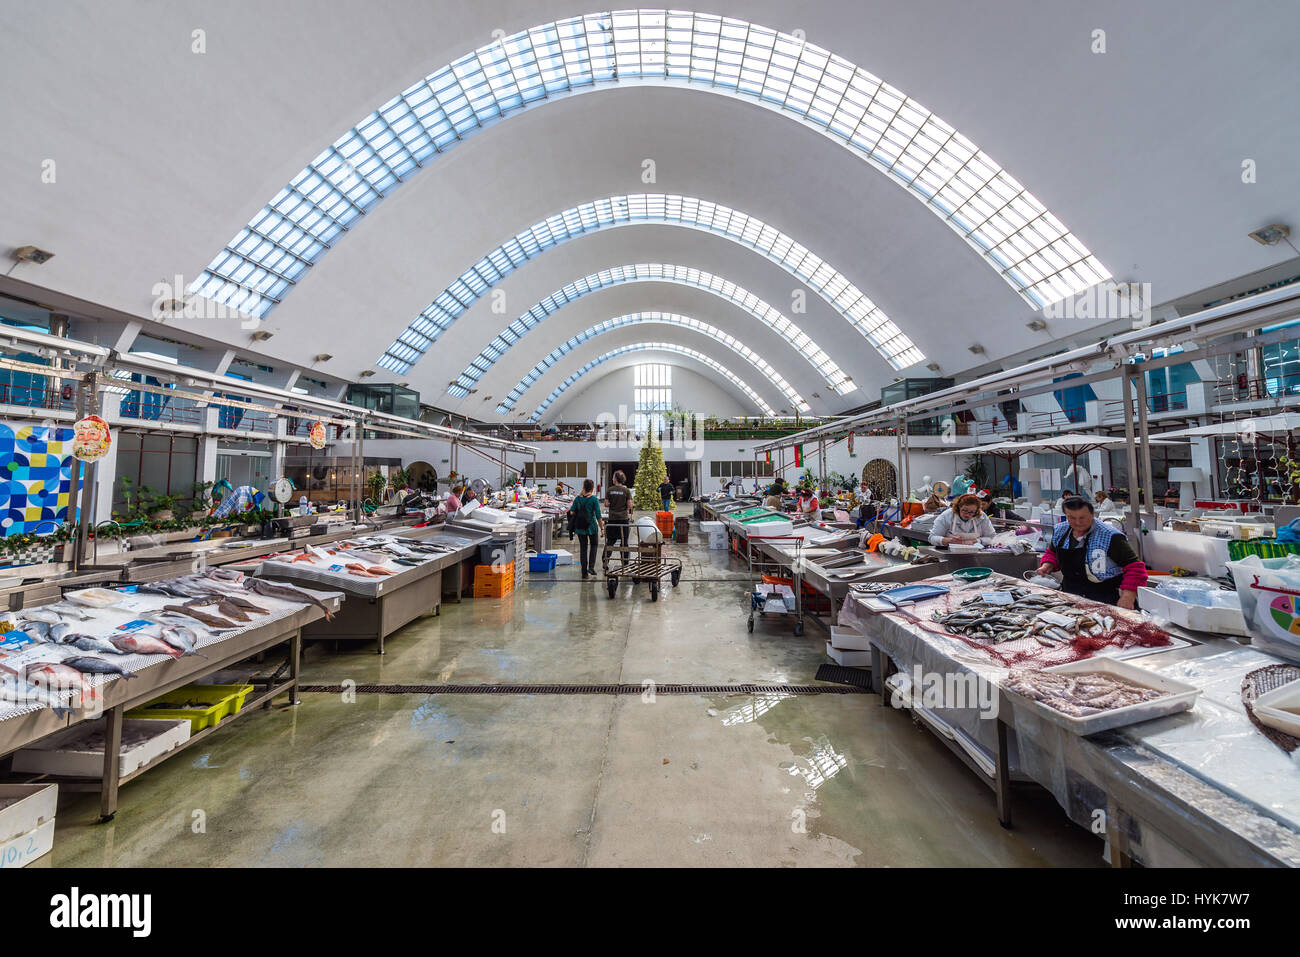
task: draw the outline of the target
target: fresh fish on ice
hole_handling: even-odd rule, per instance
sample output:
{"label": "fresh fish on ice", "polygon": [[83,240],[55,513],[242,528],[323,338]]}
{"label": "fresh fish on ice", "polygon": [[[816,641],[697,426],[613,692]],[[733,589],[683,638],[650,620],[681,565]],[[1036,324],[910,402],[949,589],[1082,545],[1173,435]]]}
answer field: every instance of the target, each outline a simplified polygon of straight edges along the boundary
{"label": "fresh fish on ice", "polygon": [[62,663],[84,674],[95,674],[119,676],[127,679],[136,677],[135,672],[129,672],[114,664],[101,658],[90,656],[79,656],[66,659]]}

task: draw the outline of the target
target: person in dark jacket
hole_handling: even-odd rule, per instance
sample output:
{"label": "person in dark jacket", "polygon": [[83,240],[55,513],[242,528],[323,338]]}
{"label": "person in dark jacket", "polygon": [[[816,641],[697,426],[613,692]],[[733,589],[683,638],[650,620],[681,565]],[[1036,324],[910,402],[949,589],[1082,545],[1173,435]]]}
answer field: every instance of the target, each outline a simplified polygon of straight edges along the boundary
{"label": "person in dark jacket", "polygon": [[1137,589],[1147,584],[1147,570],[1123,532],[1095,520],[1093,504],[1082,497],[1072,496],[1063,502],[1066,519],[1054,528],[1049,546],[1037,571],[1038,575],[1046,575],[1059,570],[1062,574],[1062,591],[1131,610],[1136,608]]}
{"label": "person in dark jacket", "polygon": [[599,500],[595,493],[593,480],[585,479],[582,491],[573,501],[570,510],[574,517],[574,530],[579,538],[582,580],[586,581],[595,576],[594,565],[596,554],[596,542],[603,523]]}
{"label": "person in dark jacket", "polygon": [[627,546],[629,528],[633,513],[632,505],[633,497],[632,491],[625,485],[626,477],[624,471],[618,470],[612,477],[612,484],[606,493],[606,504],[608,508],[608,521],[605,526],[606,534],[605,549],[603,555],[603,565],[608,566],[609,549],[618,545]]}
{"label": "person in dark jacket", "polygon": [[672,511],[672,501],[674,489],[673,485],[665,478],[658,488],[658,492],[661,498],[663,511]]}

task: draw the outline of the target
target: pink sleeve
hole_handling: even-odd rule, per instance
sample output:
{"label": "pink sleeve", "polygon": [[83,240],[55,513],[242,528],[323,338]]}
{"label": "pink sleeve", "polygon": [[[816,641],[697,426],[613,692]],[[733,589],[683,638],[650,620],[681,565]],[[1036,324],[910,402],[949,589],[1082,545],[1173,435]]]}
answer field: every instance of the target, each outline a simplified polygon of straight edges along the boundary
{"label": "pink sleeve", "polygon": [[1146,567],[1143,561],[1137,560],[1124,567],[1120,588],[1124,590],[1136,591],[1136,588],[1147,585],[1148,579]]}
{"label": "pink sleeve", "polygon": [[1052,546],[1048,545],[1043,556],[1041,564],[1049,563],[1059,568],[1060,566],[1059,561],[1055,555]]}

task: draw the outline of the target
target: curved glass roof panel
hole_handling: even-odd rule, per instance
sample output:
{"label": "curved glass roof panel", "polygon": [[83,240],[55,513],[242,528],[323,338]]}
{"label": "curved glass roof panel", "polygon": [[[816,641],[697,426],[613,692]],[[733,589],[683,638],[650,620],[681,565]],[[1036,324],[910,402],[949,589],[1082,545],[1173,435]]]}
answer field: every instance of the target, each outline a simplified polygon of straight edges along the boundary
{"label": "curved glass roof panel", "polygon": [[423,311],[411,327],[417,334],[400,336],[377,363],[397,373],[406,373],[431,344],[469,307],[460,303],[471,295],[475,300],[518,267],[557,245],[594,231],[627,225],[660,224],[680,226],[718,235],[760,253],[809,286],[863,335],[896,371],[925,360],[925,356],[885,313],[846,277],[793,238],[742,211],[694,197],[660,194],[616,195],[567,209],[523,230],[475,263]]}
{"label": "curved glass roof panel", "polygon": [[554,401],[582,377],[593,369],[610,360],[626,354],[647,350],[666,351],[694,359],[725,378],[744,393],[766,416],[775,416],[776,412],[751,388],[735,374],[707,355],[674,343],[662,342],[647,342],[624,346],[609,352],[585,364],[568,376],[546,397],[529,418],[529,422],[537,422]]}
{"label": "curved glass roof panel", "polygon": [[486,126],[556,96],[626,85],[672,85],[740,98],[801,122],[845,147],[910,192],[956,232],[1029,303],[1038,309],[1111,277],[1109,272],[1029,191],[967,137],[907,95],[857,65],[794,36],[742,20],[696,12],[635,9],[582,15],[536,26],[470,52],[412,85],[348,130],[290,181],[235,237],[189,288],[195,292],[260,318],[266,315],[355,221],[431,161]]}
{"label": "curved glass roof panel", "polygon": [[858,387],[817,344],[792,321],[766,302],[729,280],[691,267],[657,263],[641,263],[615,267],[597,272],[570,283],[541,300],[503,329],[469,366],[448,387],[446,392],[457,397],[465,397],[497,359],[532,329],[566,305],[594,292],[631,282],[667,282],[693,287],[725,299],[763,322],[803,356],[835,392],[845,395]]}
{"label": "curved glass roof panel", "polygon": [[637,323],[666,324],[688,329],[709,337],[725,345],[755,367],[802,415],[812,409],[799,394],[769,363],[738,339],[709,324],[694,318],[676,314],[656,312],[640,312],[606,320],[576,334],[551,352],[529,371],[498,405],[496,411],[502,415],[512,410],[528,389],[561,359],[582,344],[600,335]]}

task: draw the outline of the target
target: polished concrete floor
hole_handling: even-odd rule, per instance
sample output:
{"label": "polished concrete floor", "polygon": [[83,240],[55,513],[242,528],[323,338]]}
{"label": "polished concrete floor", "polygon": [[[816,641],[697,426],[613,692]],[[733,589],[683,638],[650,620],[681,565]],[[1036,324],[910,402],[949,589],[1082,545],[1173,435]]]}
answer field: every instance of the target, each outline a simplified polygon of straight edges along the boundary
{"label": "polished concrete floor", "polygon": [[[68,796],[60,804],[54,852],[37,863],[44,866],[415,865],[1100,866],[1102,847],[1040,790],[1017,791],[1015,829],[998,826],[991,791],[926,731],[873,695],[466,695],[310,693],[297,708],[282,706],[250,716],[123,787],[119,814],[107,824],[96,824],[97,796]],[[761,623],[746,633],[745,570],[725,554],[694,544],[669,548],[686,562],[683,583],[651,604],[644,584],[610,601],[602,583],[581,583],[573,566],[531,578],[509,598],[468,600],[412,623],[389,640],[382,658],[369,645],[313,646],[305,657],[304,681],[315,684],[512,683],[813,683],[817,667],[826,661],[823,632],[814,624],[798,639],[780,619]]]}

